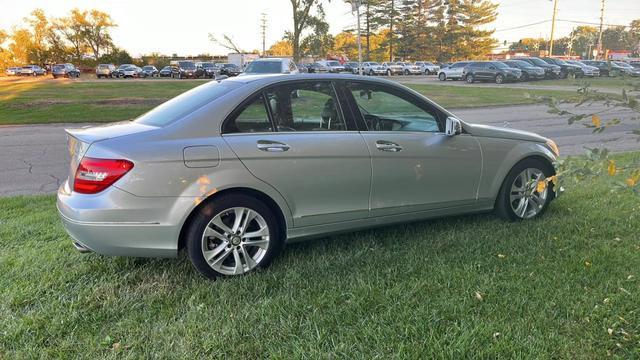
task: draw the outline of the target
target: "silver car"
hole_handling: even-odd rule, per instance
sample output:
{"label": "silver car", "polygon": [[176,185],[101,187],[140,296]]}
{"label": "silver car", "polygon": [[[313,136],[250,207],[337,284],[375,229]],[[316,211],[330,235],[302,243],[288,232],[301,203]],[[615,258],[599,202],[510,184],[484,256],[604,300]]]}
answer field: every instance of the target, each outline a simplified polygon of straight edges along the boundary
{"label": "silver car", "polygon": [[461,62],[456,62],[448,66],[444,66],[439,70],[438,77],[440,81],[445,81],[450,79],[453,80],[459,80],[463,79],[464,73],[464,69],[467,65],[471,63],[470,61],[459,61]]}
{"label": "silver car", "polygon": [[551,178],[558,149],[552,141],[530,132],[467,123],[418,93],[395,82],[351,75],[300,74],[288,75],[244,76],[206,83],[163,104],[130,122],[67,131],[71,160],[69,177],[58,191],[57,206],[63,222],[78,251],[120,256],[171,257],[184,247],[196,269],[208,277],[243,274],[268,265],[283,248],[285,243],[335,233],[456,214],[494,211],[507,220],[531,219],[543,213],[554,196]]}

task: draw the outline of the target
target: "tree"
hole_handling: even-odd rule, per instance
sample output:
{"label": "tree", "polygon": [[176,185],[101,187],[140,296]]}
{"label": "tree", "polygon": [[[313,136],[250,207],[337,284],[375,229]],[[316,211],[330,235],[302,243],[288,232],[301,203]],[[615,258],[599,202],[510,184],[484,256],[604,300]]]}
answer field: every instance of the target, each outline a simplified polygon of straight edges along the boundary
{"label": "tree", "polygon": [[579,26],[571,31],[570,37],[572,41],[571,47],[573,52],[583,57],[590,57],[591,50],[597,48],[598,28],[591,26]]}
{"label": "tree", "polygon": [[82,28],[81,32],[87,45],[91,48],[93,54],[96,59],[100,58],[102,50],[113,46],[113,42],[108,30],[118,25],[114,23],[109,14],[95,9],[93,9],[87,15],[86,12],[82,23],[81,21]]}
{"label": "tree", "polygon": [[102,55],[99,59],[97,59],[99,63],[127,64],[133,63],[133,60],[129,53],[125,50],[116,48],[113,48],[111,52],[107,54]]}
{"label": "tree", "polygon": [[545,49],[546,40],[542,38],[523,38],[516,42],[512,43],[509,48],[510,51],[515,52],[525,52],[536,53],[541,50]]}
{"label": "tree", "polygon": [[389,30],[386,33],[387,37],[385,46],[388,50],[388,60],[393,62],[394,56],[394,45],[396,38],[396,34],[397,30],[396,25],[400,20],[399,8],[395,5],[398,0],[379,0],[372,7],[372,17],[370,18],[371,28],[376,29],[376,30],[381,28]]}
{"label": "tree", "polygon": [[283,39],[283,40],[278,41],[271,46],[267,51],[268,54],[272,56],[292,56],[293,54],[293,50],[291,42],[287,39]]}
{"label": "tree", "polygon": [[482,30],[479,28],[496,20],[497,14],[497,9],[498,5],[486,0],[448,0],[447,9],[445,13],[446,23],[446,34],[444,37],[443,52],[442,56],[449,60],[478,58],[489,53],[496,43],[495,39],[491,38],[494,30]]}
{"label": "tree", "polygon": [[80,60],[86,48],[86,44],[83,31],[86,20],[87,11],[81,11],[77,8],[72,10],[69,16],[56,19],[54,22],[54,29],[61,34],[62,38],[70,44],[71,52],[72,56],[77,60]]}
{"label": "tree", "polygon": [[629,32],[627,32],[624,26],[614,26],[608,28],[603,31],[602,36],[602,41],[604,49],[621,51],[619,50],[632,50],[633,46],[634,45]]}
{"label": "tree", "polygon": [[333,36],[329,32],[329,24],[324,20],[325,15],[323,9],[319,7],[317,16],[311,17],[308,19],[310,29],[313,31],[302,40],[300,46],[302,54],[307,55],[323,57],[329,52],[333,45]]}
{"label": "tree", "polygon": [[322,6],[322,0],[290,0],[292,6],[293,20],[293,29],[286,34],[287,38],[291,41],[293,53],[293,59],[298,62],[302,55],[301,46],[301,42],[304,31],[318,21],[318,18],[312,14],[312,10],[314,9],[324,15],[324,12]]}
{"label": "tree", "polygon": [[222,40],[221,40],[210,33],[209,36],[209,40],[222,47],[235,53],[245,53],[245,51],[238,46],[235,42],[230,36],[226,34],[222,34]]}

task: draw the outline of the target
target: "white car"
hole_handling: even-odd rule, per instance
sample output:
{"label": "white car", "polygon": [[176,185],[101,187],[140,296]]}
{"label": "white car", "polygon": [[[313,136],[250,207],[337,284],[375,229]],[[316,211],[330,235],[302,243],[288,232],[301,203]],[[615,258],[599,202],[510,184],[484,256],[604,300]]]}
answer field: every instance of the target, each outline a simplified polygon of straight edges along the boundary
{"label": "white car", "polygon": [[403,74],[406,75],[420,75],[424,72],[423,71],[420,66],[413,64],[409,62],[397,62],[398,65],[402,65],[403,69]]}
{"label": "white car", "polygon": [[385,71],[386,75],[390,76],[395,74],[399,75],[403,74],[404,70],[402,63],[390,62],[384,62],[381,64]]}
{"label": "white car", "polygon": [[430,62],[424,61],[417,61],[413,64],[420,67],[422,71],[425,75],[432,75],[438,74],[439,70],[440,72],[440,67]]}
{"label": "white car", "polygon": [[248,64],[244,72],[239,75],[264,74],[295,74],[299,73],[298,67],[292,59],[288,58],[259,58]]}
{"label": "white car", "polygon": [[365,62],[363,63],[362,64],[363,70],[363,74],[372,76],[375,75],[384,75],[386,72],[385,68],[380,64],[377,62]]}
{"label": "white car", "polygon": [[326,67],[330,73],[337,73],[344,72],[345,70],[345,66],[340,63],[339,61],[333,60],[322,60],[317,62],[318,63]]}
{"label": "white car", "polygon": [[22,68],[20,67],[11,67],[6,69],[6,75],[9,76],[14,76],[21,75]]}
{"label": "white car", "polygon": [[441,68],[438,74],[439,81],[452,80],[459,80],[463,79],[463,71],[466,65],[470,63],[469,61],[461,61],[452,64],[448,66]]}

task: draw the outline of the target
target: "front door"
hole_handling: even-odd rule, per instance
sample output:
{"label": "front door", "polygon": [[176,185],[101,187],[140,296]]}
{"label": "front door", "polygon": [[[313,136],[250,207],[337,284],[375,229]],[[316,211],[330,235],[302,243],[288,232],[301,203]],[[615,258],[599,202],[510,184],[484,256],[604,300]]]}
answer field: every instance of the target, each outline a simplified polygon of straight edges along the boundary
{"label": "front door", "polygon": [[478,142],[469,133],[450,137],[443,134],[443,113],[422,99],[397,87],[367,83],[354,82],[346,85],[355,103],[367,130],[361,132],[372,156],[372,179],[370,204],[371,216],[381,216],[459,206],[475,204],[482,166],[482,159]]}
{"label": "front door", "polygon": [[246,104],[228,119],[223,126],[224,138],[247,168],[253,175],[274,187],[285,199],[292,213],[295,227],[315,225],[366,218],[368,214],[371,166],[369,153],[363,139],[353,125],[346,122],[331,81],[296,81],[268,88]]}

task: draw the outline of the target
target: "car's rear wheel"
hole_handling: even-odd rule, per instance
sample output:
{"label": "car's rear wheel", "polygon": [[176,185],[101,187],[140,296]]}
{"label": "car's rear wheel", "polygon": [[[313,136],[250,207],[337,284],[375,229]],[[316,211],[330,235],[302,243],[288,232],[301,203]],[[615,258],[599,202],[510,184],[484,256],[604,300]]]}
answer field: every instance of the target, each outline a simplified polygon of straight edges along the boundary
{"label": "car's rear wheel", "polygon": [[467,74],[465,78],[466,82],[471,84],[474,83],[475,80],[473,74]]}
{"label": "car's rear wheel", "polygon": [[[511,221],[530,219],[541,215],[546,209],[554,196],[553,184],[545,180],[555,174],[551,166],[537,159],[525,159],[514,166],[505,178],[496,201],[496,211],[501,218]],[[538,186],[541,181],[545,182],[542,186]]]}
{"label": "car's rear wheel", "polygon": [[440,73],[438,77],[440,81],[445,81],[446,79],[446,74],[444,73]]}
{"label": "car's rear wheel", "polygon": [[275,215],[264,203],[252,197],[241,194],[222,195],[203,206],[196,214],[187,232],[187,252],[195,268],[203,275],[208,278],[213,278],[221,276],[241,275],[268,266],[283,248],[284,240]]}
{"label": "car's rear wheel", "polygon": [[495,82],[498,84],[502,84],[504,81],[504,76],[501,74],[497,74],[495,78]]}

